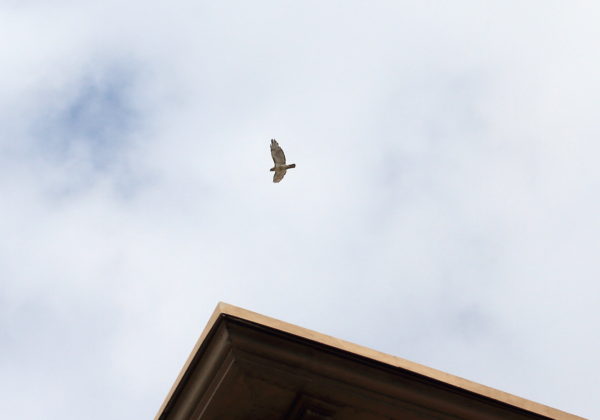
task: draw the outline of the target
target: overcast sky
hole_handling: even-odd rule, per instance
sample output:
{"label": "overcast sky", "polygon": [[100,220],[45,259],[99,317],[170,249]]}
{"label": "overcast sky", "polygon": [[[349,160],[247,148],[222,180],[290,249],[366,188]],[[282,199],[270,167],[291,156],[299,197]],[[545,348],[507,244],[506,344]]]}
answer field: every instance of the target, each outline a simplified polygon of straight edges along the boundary
{"label": "overcast sky", "polygon": [[[398,356],[582,416],[600,418],[597,391],[600,387],[600,164],[600,3],[589,1],[186,1],[0,1],[0,391],[3,416],[16,419],[146,419],[153,418],[218,301],[223,301]],[[276,138],[296,166],[279,185],[271,183],[269,139]]]}

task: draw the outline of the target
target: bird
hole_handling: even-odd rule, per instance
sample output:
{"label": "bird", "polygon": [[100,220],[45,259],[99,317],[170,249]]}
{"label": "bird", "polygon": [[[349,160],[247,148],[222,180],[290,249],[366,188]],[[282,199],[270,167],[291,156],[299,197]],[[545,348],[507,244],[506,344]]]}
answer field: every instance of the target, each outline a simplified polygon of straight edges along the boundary
{"label": "bird", "polygon": [[273,183],[278,183],[282,180],[286,173],[288,168],[289,169],[297,167],[295,164],[290,164],[286,165],[286,160],[284,152],[275,139],[271,139],[270,150],[271,148],[271,153],[274,163],[274,167],[269,170],[275,172],[273,178]]}

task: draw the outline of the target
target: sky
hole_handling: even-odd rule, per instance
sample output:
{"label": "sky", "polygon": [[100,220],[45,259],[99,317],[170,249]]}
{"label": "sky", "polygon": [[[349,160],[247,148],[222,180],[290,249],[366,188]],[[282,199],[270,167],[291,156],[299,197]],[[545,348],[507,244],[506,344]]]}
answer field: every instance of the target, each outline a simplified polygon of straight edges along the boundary
{"label": "sky", "polygon": [[[218,302],[222,301],[394,355],[581,416],[600,419],[597,391],[600,387],[600,194],[600,120],[600,3],[583,1],[252,1],[0,1],[0,400],[7,419],[152,419]],[[277,138],[290,163],[297,163],[280,184],[272,184],[270,138]]]}

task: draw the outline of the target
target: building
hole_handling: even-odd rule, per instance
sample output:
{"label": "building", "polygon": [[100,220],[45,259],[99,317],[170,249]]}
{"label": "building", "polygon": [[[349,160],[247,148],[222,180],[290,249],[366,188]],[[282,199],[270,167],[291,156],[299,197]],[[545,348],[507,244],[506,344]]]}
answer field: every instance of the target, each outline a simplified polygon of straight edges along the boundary
{"label": "building", "polygon": [[220,302],[154,419],[161,420],[234,419],[285,420],[372,420],[395,419],[409,420],[440,419],[546,419],[573,420],[582,418],[424,366],[226,304]]}

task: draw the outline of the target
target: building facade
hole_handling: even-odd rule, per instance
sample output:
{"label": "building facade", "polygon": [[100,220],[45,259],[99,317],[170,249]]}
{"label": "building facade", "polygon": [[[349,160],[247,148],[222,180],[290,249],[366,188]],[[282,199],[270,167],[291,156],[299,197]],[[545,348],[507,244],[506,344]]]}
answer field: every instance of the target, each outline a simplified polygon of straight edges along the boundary
{"label": "building facade", "polygon": [[491,419],[545,419],[574,420],[580,417],[393,356],[388,355],[220,302],[156,416],[156,420],[242,419],[275,420],[360,420]]}

